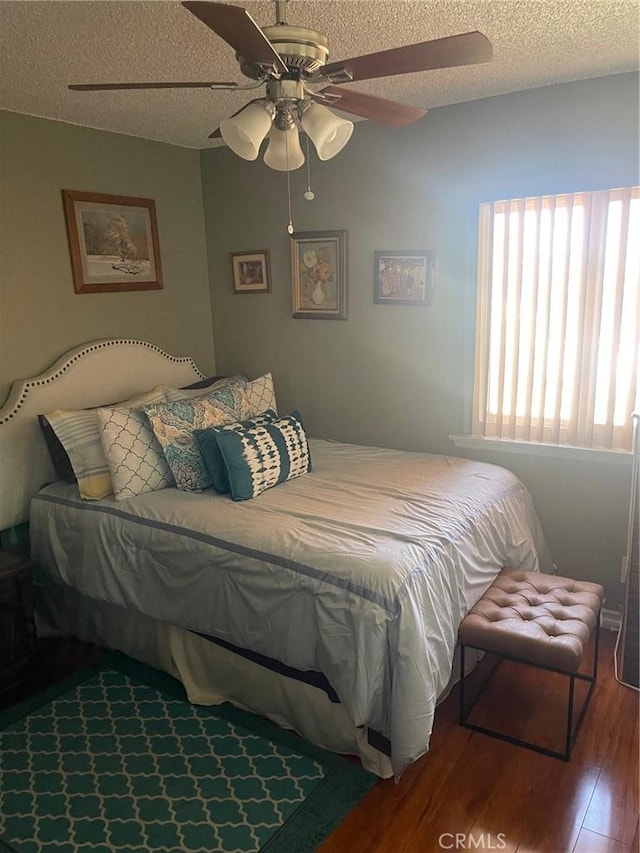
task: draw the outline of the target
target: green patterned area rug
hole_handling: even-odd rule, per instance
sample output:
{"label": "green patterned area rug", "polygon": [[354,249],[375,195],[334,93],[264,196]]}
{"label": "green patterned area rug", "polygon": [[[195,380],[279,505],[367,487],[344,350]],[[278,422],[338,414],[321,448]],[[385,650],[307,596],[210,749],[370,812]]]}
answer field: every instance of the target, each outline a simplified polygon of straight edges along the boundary
{"label": "green patterned area rug", "polygon": [[253,851],[302,853],[315,850],[377,779],[349,761],[313,746],[265,720],[226,705],[211,708],[189,705],[177,681],[120,655],[112,655],[107,667],[69,682],[56,693],[8,711],[0,719],[0,840],[0,848],[26,853],[243,853]]}

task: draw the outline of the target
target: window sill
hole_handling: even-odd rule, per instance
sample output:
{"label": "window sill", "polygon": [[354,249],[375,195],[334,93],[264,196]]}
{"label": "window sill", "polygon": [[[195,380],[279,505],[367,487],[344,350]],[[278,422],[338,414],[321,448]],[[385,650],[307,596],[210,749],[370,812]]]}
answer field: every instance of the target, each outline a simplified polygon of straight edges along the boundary
{"label": "window sill", "polygon": [[631,465],[632,453],[627,451],[616,451],[600,449],[583,448],[566,445],[556,445],[507,439],[476,437],[465,435],[450,435],[449,439],[459,448],[506,453],[524,454],[547,457],[568,459],[576,461],[601,462],[626,465]]}

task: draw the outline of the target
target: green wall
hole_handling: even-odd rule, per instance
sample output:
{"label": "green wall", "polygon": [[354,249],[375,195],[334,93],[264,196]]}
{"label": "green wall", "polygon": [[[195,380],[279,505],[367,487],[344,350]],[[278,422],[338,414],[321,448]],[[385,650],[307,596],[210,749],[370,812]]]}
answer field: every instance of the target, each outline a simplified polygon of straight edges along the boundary
{"label": "green wall", "polygon": [[[176,355],[192,354],[204,371],[214,371],[212,323],[207,271],[199,152],[135,138],[2,111],[0,121],[0,398],[4,400],[12,380],[36,374],[73,346],[101,338],[123,337],[147,340]],[[155,199],[164,282],[163,290],[101,294],[76,294],[74,290],[61,193],[62,188]]]}
{"label": "green wall", "polygon": [[[348,147],[333,161],[311,164],[315,202],[304,202],[305,169],[291,175],[296,231],[346,229],[349,233],[349,319],[345,321],[294,320],[291,316],[289,241],[285,175],[239,159],[224,148],[196,151],[11,113],[0,113],[0,398],[6,394],[11,380],[38,372],[72,345],[105,337],[130,337],[148,340],[175,354],[192,354],[203,370],[254,375],[272,370],[281,409],[300,408],[312,434],[349,441],[447,453],[460,453],[447,436],[464,430],[470,407],[473,351],[477,203],[485,199],[629,185],[638,182],[638,75],[619,75],[523,92],[434,110],[412,128],[389,129],[367,122],[358,123]],[[485,452],[480,458],[513,469],[531,490],[558,567],[565,574],[605,582],[611,607],[621,599],[618,578],[625,537],[630,466]],[[63,188],[152,198],[156,200],[165,288],[161,291],[79,295],[74,293],[61,197]],[[430,308],[374,305],[373,301],[373,253],[376,249],[432,248],[439,264],[435,300]],[[274,285],[271,294],[233,295],[229,252],[269,249]]]}
{"label": "green wall", "polygon": [[[316,201],[304,202],[305,168],[291,174],[296,231],[349,230],[349,309],[347,322],[292,319],[285,175],[268,170],[260,161],[248,164],[222,148],[203,151],[201,159],[217,364],[221,373],[273,371],[280,408],[299,407],[312,435],[362,443],[458,454],[448,435],[463,431],[470,411],[475,301],[477,204],[481,200],[638,184],[638,76],[633,73],[559,85],[433,110],[416,125],[398,130],[360,122],[347,148],[326,164],[312,158],[311,175]],[[630,465],[484,453],[483,458],[514,470],[531,490],[560,573],[605,582],[611,607],[621,599],[618,579],[626,528]],[[428,248],[435,252],[438,269],[435,298],[432,307],[381,306],[373,303],[373,254],[376,249],[409,249]],[[273,285],[271,294],[233,295],[229,252],[258,249],[270,250]]]}

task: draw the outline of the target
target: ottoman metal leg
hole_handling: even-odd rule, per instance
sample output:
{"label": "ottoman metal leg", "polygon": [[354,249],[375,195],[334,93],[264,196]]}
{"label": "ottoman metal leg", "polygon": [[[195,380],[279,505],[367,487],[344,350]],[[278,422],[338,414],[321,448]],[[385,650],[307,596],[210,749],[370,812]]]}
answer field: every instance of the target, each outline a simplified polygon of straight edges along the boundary
{"label": "ottoman metal leg", "polygon": [[[468,707],[466,707],[465,682],[465,648],[475,648],[480,651],[488,651],[472,646],[460,645],[460,725],[477,732],[556,758],[569,761],[578,734],[583,721],[596,683],[598,660],[600,625],[600,614],[598,613],[595,630],[594,643],[594,657],[592,671],[589,675],[572,673],[532,663],[523,659],[502,654],[498,656],[498,660],[474,697]],[[522,740],[485,727],[470,723],[468,719],[478,700],[489,684],[501,661],[506,659],[568,677],[568,687],[567,718],[564,751],[551,750],[528,741]],[[573,724],[575,679],[586,681],[589,685],[575,728]]]}

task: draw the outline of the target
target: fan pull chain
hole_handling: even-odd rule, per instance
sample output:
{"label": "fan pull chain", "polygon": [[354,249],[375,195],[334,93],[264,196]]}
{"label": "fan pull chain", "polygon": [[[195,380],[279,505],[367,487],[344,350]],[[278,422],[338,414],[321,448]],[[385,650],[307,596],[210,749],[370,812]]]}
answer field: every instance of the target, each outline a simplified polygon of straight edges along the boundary
{"label": "fan pull chain", "polygon": [[287,191],[289,220],[287,230],[290,236],[294,233],[294,227],[292,221],[291,191],[290,182],[289,155],[288,136],[285,134],[285,151],[286,159]]}
{"label": "fan pull chain", "polygon": [[309,138],[306,134],[306,149],[307,171],[307,189],[304,195],[305,200],[311,201],[315,198],[315,194],[312,190],[310,185],[311,181],[310,176],[310,159]]}

